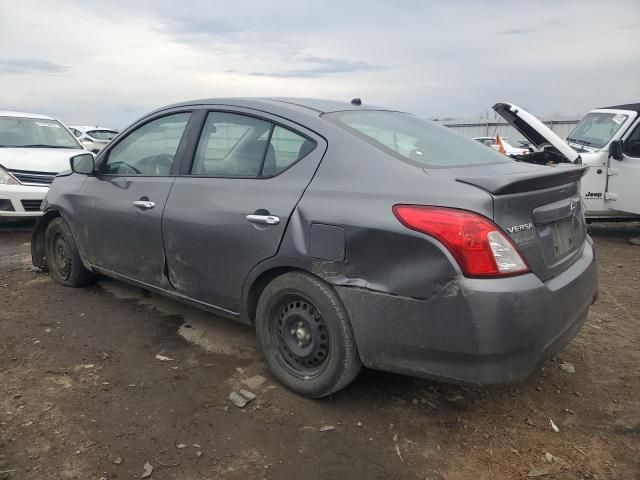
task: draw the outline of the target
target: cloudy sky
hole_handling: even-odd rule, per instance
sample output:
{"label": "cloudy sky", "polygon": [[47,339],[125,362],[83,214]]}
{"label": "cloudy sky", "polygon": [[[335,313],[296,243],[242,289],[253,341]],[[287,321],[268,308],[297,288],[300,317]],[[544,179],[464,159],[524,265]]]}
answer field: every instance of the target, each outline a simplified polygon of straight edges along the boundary
{"label": "cloudy sky", "polygon": [[540,116],[575,115],[606,104],[640,101],[640,0],[448,1],[389,0],[312,1],[300,0],[210,0],[50,1],[18,0],[0,2],[0,108],[49,113],[70,124],[97,124],[122,127],[149,110],[176,101],[198,98],[228,96],[308,96],[347,100],[359,95],[365,103],[390,106],[428,117],[476,118],[498,101],[516,102]]}

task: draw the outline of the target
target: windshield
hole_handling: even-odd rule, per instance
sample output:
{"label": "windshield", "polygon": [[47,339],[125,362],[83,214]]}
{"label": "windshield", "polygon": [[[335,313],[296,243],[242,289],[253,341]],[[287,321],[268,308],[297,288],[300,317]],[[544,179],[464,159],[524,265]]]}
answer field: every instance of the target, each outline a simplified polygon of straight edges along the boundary
{"label": "windshield", "polygon": [[112,140],[117,134],[118,133],[110,130],[92,130],[86,132],[87,135],[95,139],[102,140]]}
{"label": "windshield", "polygon": [[595,148],[601,148],[608,144],[612,138],[628,118],[628,115],[617,113],[592,112],[586,115],[571,132],[567,137],[567,141],[571,141]]}
{"label": "windshield", "polygon": [[0,147],[42,147],[63,148],[82,149],[71,133],[56,120],[18,117],[0,117]]}
{"label": "windshield", "polygon": [[447,128],[405,113],[381,111],[346,111],[327,114],[324,117],[383,151],[395,157],[420,167],[441,168],[498,163],[512,161],[507,157],[485,147],[478,142],[463,136]]}

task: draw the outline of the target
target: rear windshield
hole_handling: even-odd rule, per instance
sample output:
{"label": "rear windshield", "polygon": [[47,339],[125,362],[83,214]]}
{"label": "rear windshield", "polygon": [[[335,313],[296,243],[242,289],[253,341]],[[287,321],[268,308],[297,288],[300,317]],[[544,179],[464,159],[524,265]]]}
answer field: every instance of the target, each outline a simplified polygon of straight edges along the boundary
{"label": "rear windshield", "polygon": [[383,151],[395,157],[420,167],[437,168],[446,168],[498,163],[513,161],[507,157],[487,148],[478,142],[463,136],[449,129],[406,113],[382,111],[346,111],[327,114],[323,117],[359,137]]}
{"label": "rear windshield", "polygon": [[107,130],[93,130],[85,132],[89,135],[89,136],[95,138],[93,139],[106,140],[112,140],[117,134],[118,133],[113,131]]}
{"label": "rear windshield", "polygon": [[578,124],[567,137],[567,140],[596,148],[601,148],[608,144],[613,137],[628,118],[628,115],[617,113],[592,112],[586,115]]}
{"label": "rear windshield", "polygon": [[0,147],[41,147],[64,148],[80,149],[82,148],[78,143],[74,136],[56,120],[48,119],[17,117],[0,117]]}

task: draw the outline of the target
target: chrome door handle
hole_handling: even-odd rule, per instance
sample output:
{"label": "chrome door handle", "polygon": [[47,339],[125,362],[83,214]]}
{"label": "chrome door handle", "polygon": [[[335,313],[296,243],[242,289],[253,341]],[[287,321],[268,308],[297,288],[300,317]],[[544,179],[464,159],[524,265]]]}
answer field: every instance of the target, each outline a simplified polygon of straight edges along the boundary
{"label": "chrome door handle", "polygon": [[264,215],[250,214],[246,215],[246,219],[251,223],[267,225],[278,225],[280,222],[280,218],[276,216],[270,215]]}
{"label": "chrome door handle", "polygon": [[151,201],[139,200],[140,201],[135,201],[134,200],[133,205],[141,209],[147,210],[148,209],[152,209],[155,207],[155,203]]}

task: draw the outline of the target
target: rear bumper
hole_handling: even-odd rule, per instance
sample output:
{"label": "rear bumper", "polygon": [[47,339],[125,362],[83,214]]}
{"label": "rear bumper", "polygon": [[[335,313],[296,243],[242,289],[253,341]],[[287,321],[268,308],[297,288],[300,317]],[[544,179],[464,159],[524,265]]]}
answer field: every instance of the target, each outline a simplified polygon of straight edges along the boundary
{"label": "rear bumper", "polygon": [[520,381],[528,377],[539,363],[563,349],[576,335],[586,320],[589,308],[597,296],[597,268],[592,243],[589,237],[581,256],[571,267],[544,284],[533,274],[501,279],[470,279],[462,277],[450,283],[428,300],[419,300],[341,286],[335,287],[349,313],[360,355],[364,365],[372,368],[419,376],[476,384],[508,383]]}
{"label": "rear bumper", "polygon": [[43,214],[39,206],[47,192],[49,187],[19,185],[3,185],[0,185],[0,217],[19,218],[24,218],[37,217]]}

